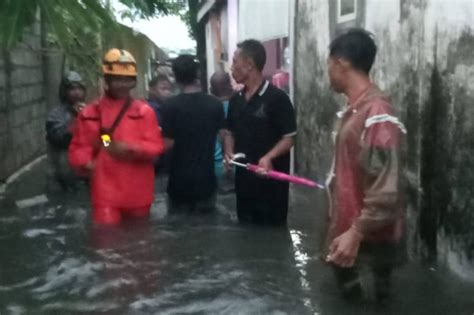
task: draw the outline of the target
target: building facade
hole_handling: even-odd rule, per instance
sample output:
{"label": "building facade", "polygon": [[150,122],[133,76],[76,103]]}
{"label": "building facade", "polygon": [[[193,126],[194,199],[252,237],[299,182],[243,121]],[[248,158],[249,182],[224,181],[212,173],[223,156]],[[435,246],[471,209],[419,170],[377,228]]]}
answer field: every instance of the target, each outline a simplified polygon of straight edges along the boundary
{"label": "building facade", "polygon": [[207,79],[216,71],[229,71],[232,63],[232,58],[238,43],[246,39],[258,39],[265,45],[267,56],[267,61],[264,71],[264,76],[289,93],[290,69],[290,40],[289,36],[291,25],[291,16],[294,2],[290,0],[260,1],[256,0],[225,0],[218,1],[209,0],[201,2],[201,8],[198,14],[198,21],[205,23],[206,35]]}

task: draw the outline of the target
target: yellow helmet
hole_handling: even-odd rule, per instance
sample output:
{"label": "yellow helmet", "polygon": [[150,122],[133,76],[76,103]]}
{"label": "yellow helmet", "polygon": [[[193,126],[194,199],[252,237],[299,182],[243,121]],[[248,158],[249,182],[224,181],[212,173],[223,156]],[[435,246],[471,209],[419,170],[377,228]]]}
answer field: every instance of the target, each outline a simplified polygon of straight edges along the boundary
{"label": "yellow helmet", "polygon": [[103,61],[102,69],[104,74],[116,75],[121,76],[137,76],[136,62],[132,54],[125,50],[114,48],[108,51],[105,55]]}

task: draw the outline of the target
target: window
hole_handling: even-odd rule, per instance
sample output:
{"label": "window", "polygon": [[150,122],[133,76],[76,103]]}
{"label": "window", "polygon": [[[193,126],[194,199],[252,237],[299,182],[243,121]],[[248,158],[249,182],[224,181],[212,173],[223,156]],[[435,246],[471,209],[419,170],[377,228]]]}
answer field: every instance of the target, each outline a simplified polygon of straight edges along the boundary
{"label": "window", "polygon": [[348,28],[355,27],[363,28],[365,23],[365,12],[366,4],[367,0],[328,0],[329,10],[329,19],[330,35],[332,40],[339,34]]}
{"label": "window", "polygon": [[341,23],[353,20],[356,18],[357,8],[357,0],[337,0],[337,23]]}

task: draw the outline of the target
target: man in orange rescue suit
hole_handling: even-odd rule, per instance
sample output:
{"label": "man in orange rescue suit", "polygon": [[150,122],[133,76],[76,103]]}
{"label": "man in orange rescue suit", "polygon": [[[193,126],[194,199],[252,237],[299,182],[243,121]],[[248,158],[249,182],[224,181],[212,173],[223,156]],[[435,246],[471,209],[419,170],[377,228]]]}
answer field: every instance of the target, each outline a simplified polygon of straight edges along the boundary
{"label": "man in orange rescue suit", "polygon": [[105,54],[102,67],[105,81],[105,96],[87,106],[80,114],[69,150],[69,162],[76,171],[90,177],[90,189],[94,223],[110,225],[119,223],[124,217],[148,217],[154,193],[154,161],[164,148],[159,126],[153,109],[144,102],[131,98],[130,91],[135,87],[137,74],[135,58],[126,50],[111,49]]}

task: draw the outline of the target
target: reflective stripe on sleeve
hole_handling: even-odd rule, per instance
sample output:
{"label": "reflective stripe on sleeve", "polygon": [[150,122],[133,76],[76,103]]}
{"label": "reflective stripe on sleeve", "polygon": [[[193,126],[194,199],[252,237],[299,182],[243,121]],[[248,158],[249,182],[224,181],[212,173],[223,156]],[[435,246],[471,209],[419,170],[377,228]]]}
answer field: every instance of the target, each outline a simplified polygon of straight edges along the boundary
{"label": "reflective stripe on sleeve", "polygon": [[369,118],[365,121],[365,129],[366,129],[373,125],[377,123],[390,122],[398,126],[402,133],[406,134],[408,132],[407,131],[404,125],[399,121],[397,117],[386,114],[381,114],[383,115],[379,115],[373,116]]}

